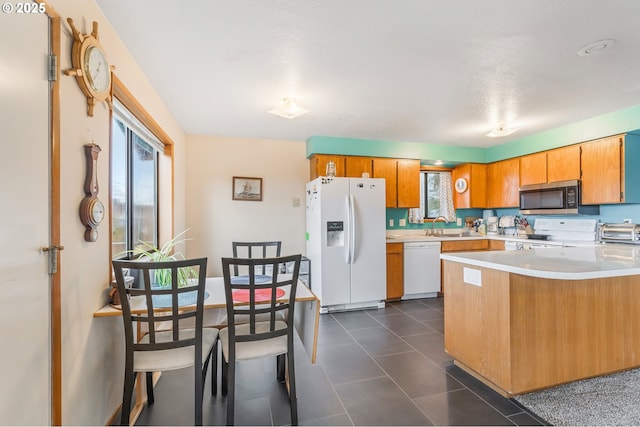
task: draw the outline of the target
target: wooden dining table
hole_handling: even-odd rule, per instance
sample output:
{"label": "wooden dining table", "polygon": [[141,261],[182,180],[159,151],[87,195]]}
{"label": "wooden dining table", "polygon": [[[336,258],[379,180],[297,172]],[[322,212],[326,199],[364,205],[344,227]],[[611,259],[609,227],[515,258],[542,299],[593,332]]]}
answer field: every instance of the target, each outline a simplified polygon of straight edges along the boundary
{"label": "wooden dining table", "polygon": [[[312,363],[316,362],[319,317],[320,313],[320,302],[316,295],[307,287],[303,281],[299,280],[296,291],[296,306],[294,312],[294,326]],[[207,294],[204,301],[205,319],[205,327],[222,327],[227,325],[217,324],[216,319],[225,319],[227,302],[225,297],[224,281],[223,277],[208,277],[206,281],[205,289]],[[145,382],[139,372],[136,384],[136,396],[135,403],[131,411],[130,425],[134,424],[144,407],[146,400]],[[122,316],[122,311],[119,305],[107,304],[94,313],[95,318]],[[130,305],[133,313],[144,313],[146,309],[146,304],[143,296],[130,297]],[[281,287],[285,292],[279,300],[285,302],[289,300],[289,292],[290,286]],[[234,301],[234,305],[246,305],[247,303],[239,301]],[[138,340],[145,334],[138,328]],[[160,374],[156,373],[156,381]]]}

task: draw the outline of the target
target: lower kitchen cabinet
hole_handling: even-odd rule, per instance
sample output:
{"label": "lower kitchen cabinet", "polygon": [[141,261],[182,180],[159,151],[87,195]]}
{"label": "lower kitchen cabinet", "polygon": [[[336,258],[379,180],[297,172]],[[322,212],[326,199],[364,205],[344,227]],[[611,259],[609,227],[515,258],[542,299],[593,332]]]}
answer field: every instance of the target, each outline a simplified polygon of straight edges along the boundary
{"label": "lower kitchen cabinet", "polygon": [[403,295],[403,284],[404,280],[403,267],[403,243],[386,243],[386,250],[387,274],[387,301],[400,300]]}
{"label": "lower kitchen cabinet", "polygon": [[503,240],[489,240],[489,250],[494,251],[505,250],[505,241]]}
{"label": "lower kitchen cabinet", "polygon": [[481,240],[466,240],[444,241],[441,244],[441,252],[457,252],[478,251],[489,250],[489,239],[483,239]]}

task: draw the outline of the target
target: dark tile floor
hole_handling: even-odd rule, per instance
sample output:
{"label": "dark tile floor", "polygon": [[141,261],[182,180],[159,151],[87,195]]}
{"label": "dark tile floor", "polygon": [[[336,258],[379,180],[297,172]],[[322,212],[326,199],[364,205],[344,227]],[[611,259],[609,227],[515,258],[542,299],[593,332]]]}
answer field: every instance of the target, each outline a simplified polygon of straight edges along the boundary
{"label": "dark tile floor", "polygon": [[[321,315],[317,362],[314,366],[299,341],[296,350],[296,368],[299,420],[300,425],[542,425],[546,423],[510,400],[502,397],[454,365],[444,350],[443,335],[443,298],[433,298],[386,304],[385,309],[346,312]],[[238,368],[238,383],[236,397],[236,425],[290,425],[289,404],[284,386],[276,381],[275,358],[241,363]],[[144,410],[137,425],[188,425],[193,423],[193,381],[190,369],[163,373],[156,387],[156,403]],[[204,424],[225,425],[225,397],[211,395],[207,384],[204,401]]]}

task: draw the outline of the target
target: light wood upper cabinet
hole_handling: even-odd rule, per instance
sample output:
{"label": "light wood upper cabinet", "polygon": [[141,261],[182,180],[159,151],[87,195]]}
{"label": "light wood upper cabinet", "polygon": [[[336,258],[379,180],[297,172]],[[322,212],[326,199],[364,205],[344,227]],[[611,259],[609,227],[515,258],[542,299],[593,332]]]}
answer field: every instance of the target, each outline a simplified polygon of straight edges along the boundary
{"label": "light wood upper cabinet", "polygon": [[397,208],[415,208],[420,207],[420,160],[415,160],[399,159],[397,162]]}
{"label": "light wood upper cabinet", "polygon": [[640,203],[640,148],[640,135],[632,134],[620,134],[588,142],[581,144],[581,160],[582,204]]}
{"label": "light wood upper cabinet", "polygon": [[623,162],[623,137],[619,135],[581,144],[582,151],[581,156],[582,178],[582,203],[587,205],[594,204],[619,203],[623,201],[623,172],[622,168]]}
{"label": "light wood upper cabinet", "polygon": [[372,165],[373,159],[370,157],[346,156],[345,160],[346,164],[345,169],[346,167],[345,177],[362,177],[362,173],[368,173],[371,178],[372,174]]}
{"label": "light wood upper cabinet", "polygon": [[570,180],[576,180],[580,179],[580,144],[576,144],[547,151],[547,182],[554,182]]}
{"label": "light wood upper cabinet", "polygon": [[386,191],[386,208],[411,208],[420,206],[420,160],[402,159],[318,154],[314,154],[309,158],[310,164],[310,180],[326,175],[326,165],[332,159],[336,166],[336,177],[361,177],[363,173],[368,173],[371,178],[384,178]]}
{"label": "light wood upper cabinet", "polygon": [[314,154],[309,158],[310,164],[310,181],[320,176],[326,176],[326,166],[329,161],[333,160],[336,166],[336,177],[345,177],[345,156],[335,155],[318,154]]}
{"label": "light wood upper cabinet", "polygon": [[487,194],[486,190],[487,186],[487,164],[482,164],[471,163],[458,166],[452,171],[452,179],[454,184],[458,178],[464,178],[467,182],[467,188],[464,192],[460,193],[453,191],[454,199],[454,205],[456,209],[463,208],[485,208],[487,205]]}
{"label": "light wood upper cabinet", "polygon": [[540,184],[548,182],[547,179],[548,172],[547,161],[547,152],[541,152],[519,157],[519,170],[520,178],[519,185],[521,186],[533,184]]}
{"label": "light wood upper cabinet", "polygon": [[487,206],[493,208],[519,207],[519,189],[520,185],[519,180],[519,158],[513,158],[488,164],[487,169],[487,181],[488,185],[487,200]]}
{"label": "light wood upper cabinet", "polygon": [[373,171],[371,176],[375,178],[385,178],[386,200],[386,208],[393,208],[397,207],[397,160],[389,158],[373,158]]}

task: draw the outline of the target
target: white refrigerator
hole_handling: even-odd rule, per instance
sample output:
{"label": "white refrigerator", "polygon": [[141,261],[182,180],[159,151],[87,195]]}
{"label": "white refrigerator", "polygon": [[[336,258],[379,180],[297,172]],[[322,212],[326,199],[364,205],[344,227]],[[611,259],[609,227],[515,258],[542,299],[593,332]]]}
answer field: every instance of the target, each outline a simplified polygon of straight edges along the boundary
{"label": "white refrigerator", "polygon": [[307,256],[310,260],[312,290],[320,299],[322,312],[334,311],[370,307],[383,307],[386,296],[386,233],[385,180],[381,178],[334,178],[320,177],[306,184],[306,243]]}

